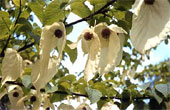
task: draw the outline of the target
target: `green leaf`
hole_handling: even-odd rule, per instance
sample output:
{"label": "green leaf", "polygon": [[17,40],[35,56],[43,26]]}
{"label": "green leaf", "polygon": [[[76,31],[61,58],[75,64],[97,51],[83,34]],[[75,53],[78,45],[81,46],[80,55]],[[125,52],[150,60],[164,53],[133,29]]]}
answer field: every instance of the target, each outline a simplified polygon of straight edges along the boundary
{"label": "green leaf", "polygon": [[[67,46],[69,45],[66,45],[64,50],[69,56],[72,63],[74,63],[77,58],[77,48],[73,49],[71,49]],[[68,40],[67,39],[67,44],[71,44],[72,42]]]}
{"label": "green leaf", "polygon": [[[20,0],[12,0],[15,5],[19,7],[20,5]],[[26,1],[25,0],[21,0],[21,5],[24,6]]]}
{"label": "green leaf", "polygon": [[158,101],[157,102],[160,104],[163,100],[156,92],[154,88],[152,88],[151,91],[151,95],[155,97],[154,98]]}
{"label": "green leaf", "polygon": [[122,93],[121,105],[121,109],[123,109],[123,110],[127,108],[131,103],[131,100],[130,95],[131,97],[130,91],[125,89]]}
{"label": "green leaf", "polygon": [[27,88],[31,87],[32,83],[31,85],[31,76],[29,75],[25,75],[21,77],[22,82],[25,87]]}
{"label": "green leaf", "polygon": [[146,90],[149,86],[150,88],[151,83],[150,82],[146,83],[145,83],[142,85],[137,86],[143,90]]}
{"label": "green leaf", "polygon": [[88,97],[90,100],[92,104],[98,102],[102,96],[102,93],[99,91],[98,90],[87,87],[85,89],[88,95]]}
{"label": "green leaf", "polygon": [[158,84],[155,86],[156,90],[160,92],[166,97],[170,94],[170,83],[166,83],[168,84]]}
{"label": "green leaf", "polygon": [[48,83],[45,87],[46,94],[47,93],[52,93],[58,90],[58,87],[56,86],[52,86]]}
{"label": "green leaf", "polygon": [[9,17],[9,16],[8,12],[2,11],[0,11],[0,39],[2,39],[6,37],[7,37],[10,32],[9,31],[11,24],[12,23]]}
{"label": "green leaf", "polygon": [[60,3],[56,0],[52,2],[46,7],[44,14],[44,19],[43,24],[45,25],[49,25],[55,22],[57,22],[61,20],[62,22],[64,20],[66,12],[60,9]]}
{"label": "green leaf", "polygon": [[53,93],[52,97],[50,97],[50,102],[58,102],[64,99],[64,97],[65,99],[67,95],[65,94]]}
{"label": "green leaf", "polygon": [[85,2],[79,1],[75,1],[77,2],[73,2],[71,5],[71,11],[75,14],[82,18],[89,16],[91,13],[90,9],[83,3]]}
{"label": "green leaf", "polygon": [[44,5],[41,1],[40,3],[40,0],[35,0],[34,2],[30,2],[29,5],[28,5],[35,14],[39,19],[42,23],[43,21],[43,9]]}

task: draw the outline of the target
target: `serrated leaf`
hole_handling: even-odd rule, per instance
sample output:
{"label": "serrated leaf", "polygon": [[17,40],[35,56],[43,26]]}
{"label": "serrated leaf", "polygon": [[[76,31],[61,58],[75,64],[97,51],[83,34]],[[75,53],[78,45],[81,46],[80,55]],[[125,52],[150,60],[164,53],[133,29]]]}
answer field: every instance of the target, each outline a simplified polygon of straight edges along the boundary
{"label": "serrated leaf", "polygon": [[12,22],[11,21],[9,17],[9,13],[4,11],[0,11],[0,39],[7,37],[7,34],[9,34],[9,30]]}
{"label": "serrated leaf", "polygon": [[[64,50],[69,56],[72,63],[74,63],[77,58],[77,48],[73,49],[71,49],[67,46],[69,45],[66,45]],[[71,44],[72,42],[68,40],[67,39],[67,44]]]}
{"label": "serrated leaf", "polygon": [[102,93],[99,91],[98,90],[87,87],[85,89],[88,95],[88,97],[90,100],[92,104],[98,102],[102,96]]}
{"label": "serrated leaf", "polygon": [[52,2],[45,8],[43,21],[44,25],[49,25],[55,22],[58,22],[59,20],[63,20],[65,17],[66,12],[60,9],[60,3],[56,0]]}
{"label": "serrated leaf", "polygon": [[82,18],[89,16],[91,12],[89,8],[83,3],[85,2],[79,1],[75,1],[77,2],[73,2],[71,5],[71,8],[72,12]]}
{"label": "serrated leaf", "polygon": [[168,84],[158,84],[155,86],[156,90],[160,92],[166,97],[170,94],[170,83],[166,83]]}
{"label": "serrated leaf", "polygon": [[151,95],[154,96],[155,100],[156,99],[159,104],[164,100],[158,95],[157,94],[154,88],[152,88],[151,91]]}
{"label": "serrated leaf", "polygon": [[150,88],[150,84],[151,84],[149,81],[148,83],[144,83],[144,84],[137,86],[143,90],[146,90],[149,86]]}
{"label": "serrated leaf", "polygon": [[43,21],[43,7],[44,7],[42,3],[41,4],[39,0],[34,1],[36,2],[30,2],[29,5],[28,5],[35,14],[39,19],[42,23]]}

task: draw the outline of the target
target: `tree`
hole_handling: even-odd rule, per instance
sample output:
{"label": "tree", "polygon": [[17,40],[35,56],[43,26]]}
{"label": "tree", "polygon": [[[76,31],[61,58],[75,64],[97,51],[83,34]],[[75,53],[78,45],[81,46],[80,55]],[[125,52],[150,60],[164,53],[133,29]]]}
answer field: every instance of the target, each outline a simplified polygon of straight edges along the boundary
{"label": "tree", "polygon": [[[142,65],[143,57],[147,56],[149,59],[149,51],[153,48],[155,48],[163,39],[167,45],[168,43],[170,28],[170,14],[169,16],[170,5],[167,0],[141,0],[140,4],[138,0],[67,0],[5,0],[0,2],[0,67],[1,69],[0,108],[4,110],[9,108],[14,109],[30,109],[37,110],[40,106],[46,109],[52,109],[56,108],[65,110],[72,109],[82,110],[91,109],[86,102],[81,103],[76,109],[71,105],[62,103],[63,100],[76,100],[82,98],[90,100],[91,104],[96,103],[98,108],[103,110],[118,109],[126,109],[132,102],[135,110],[142,109],[169,109],[169,105],[170,85],[169,80],[170,76],[169,65],[170,64],[169,60],[153,65],[145,66],[142,72],[135,71]],[[69,59],[73,64],[77,58],[77,45],[78,41],[74,43],[68,40],[66,36],[70,34],[74,28],[73,25],[81,25],[82,20],[89,24],[89,28],[83,31],[79,38],[81,40],[83,53],[88,54],[86,66],[82,73],[75,74],[71,74],[67,68],[63,66],[62,61]],[[67,18],[71,12],[82,18],[67,24]],[[157,11],[144,11],[141,9],[148,9],[148,6],[156,7]],[[40,27],[34,20],[34,16],[38,17],[43,27]],[[158,16],[150,20],[149,15],[153,13],[163,16],[162,17]],[[56,102],[60,102],[61,103],[59,107],[54,107],[52,103]],[[57,55],[50,56],[51,49],[59,54]],[[128,52],[122,50],[124,48],[130,49]],[[155,23],[159,24],[155,28]],[[156,37],[155,33],[160,35]]]}

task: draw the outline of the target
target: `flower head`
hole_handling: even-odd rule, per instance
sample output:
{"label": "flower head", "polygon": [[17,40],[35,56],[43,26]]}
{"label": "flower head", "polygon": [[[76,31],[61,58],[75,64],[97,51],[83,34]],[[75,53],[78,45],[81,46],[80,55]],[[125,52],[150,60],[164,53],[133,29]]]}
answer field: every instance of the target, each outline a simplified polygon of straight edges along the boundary
{"label": "flower head", "polygon": [[[32,69],[32,75],[31,73],[32,79],[32,81],[37,90],[39,90],[45,86],[54,76],[57,73],[58,67],[62,59],[62,52],[65,46],[66,40],[66,33],[64,24],[60,22],[56,23],[51,24],[53,25],[48,25],[43,28],[40,41],[40,60],[37,61],[34,65]],[[55,48],[57,48],[59,54],[57,58],[50,58],[50,52]]]}
{"label": "flower head", "polygon": [[2,73],[2,85],[4,85],[6,81],[14,81],[22,75],[23,71],[23,60],[21,56],[17,53],[17,51],[11,48],[7,48],[4,59],[3,58],[2,65],[2,69],[1,67]]}
{"label": "flower head", "polygon": [[166,39],[168,32],[170,32],[170,5],[168,1],[169,0],[136,0],[133,6],[133,12],[134,12],[132,24],[131,35],[131,41],[135,49],[141,53],[144,54],[146,50],[148,50],[158,45],[162,40]]}
{"label": "flower head", "polygon": [[[99,60],[98,70],[100,75],[107,73],[112,70],[113,70],[116,65],[118,65],[121,59],[122,58],[118,55],[122,53],[122,49],[123,41],[120,41],[122,40],[118,37],[117,33],[121,33],[122,34],[127,32],[125,31],[121,28],[115,25],[106,26],[108,25],[104,23],[101,23],[97,25],[94,28],[95,34],[96,32],[100,40],[101,48]],[[123,40],[123,38],[121,39]]]}
{"label": "flower head", "polygon": [[79,41],[81,40],[81,43],[82,49],[84,53],[84,54],[88,54],[88,58],[86,64],[84,72],[84,77],[86,81],[88,81],[93,78],[97,70],[96,69],[98,64],[97,63],[98,55],[100,48],[100,43],[99,39],[97,35],[93,30],[93,28],[91,29],[87,28],[89,29],[85,29],[78,38],[77,42],[74,43],[68,46],[72,49],[76,48]]}

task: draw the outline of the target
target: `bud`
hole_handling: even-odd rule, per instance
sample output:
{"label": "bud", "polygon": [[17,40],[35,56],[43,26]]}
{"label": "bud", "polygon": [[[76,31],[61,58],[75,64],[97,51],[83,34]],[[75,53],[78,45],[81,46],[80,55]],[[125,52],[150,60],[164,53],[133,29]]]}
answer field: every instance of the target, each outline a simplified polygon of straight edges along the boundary
{"label": "bud", "polygon": [[108,39],[111,33],[110,34],[110,29],[106,28],[104,29],[103,29],[101,33],[103,38],[106,39]]}
{"label": "bud", "polygon": [[149,5],[153,5],[155,1],[156,0],[144,0],[145,4]]}
{"label": "bud", "polygon": [[61,38],[63,34],[61,30],[59,29],[57,29],[57,31],[56,29],[54,33],[57,38]]}
{"label": "bud", "polygon": [[86,32],[84,35],[84,39],[87,40],[91,40],[93,38],[93,34],[89,32]]}

